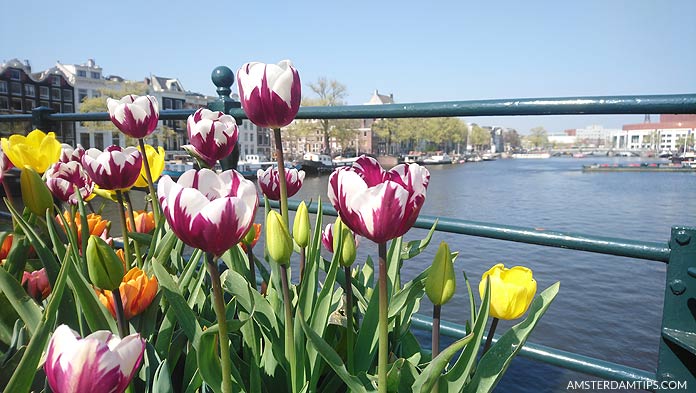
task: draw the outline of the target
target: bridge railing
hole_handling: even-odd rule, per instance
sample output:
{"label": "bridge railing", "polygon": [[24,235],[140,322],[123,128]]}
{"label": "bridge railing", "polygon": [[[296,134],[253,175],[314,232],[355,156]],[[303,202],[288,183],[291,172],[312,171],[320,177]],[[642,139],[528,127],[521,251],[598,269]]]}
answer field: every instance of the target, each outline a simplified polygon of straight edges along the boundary
{"label": "bridge railing", "polygon": [[[435,230],[464,235],[614,255],[666,263],[667,268],[657,372],[648,371],[531,343],[526,344],[521,352],[523,356],[605,379],[631,382],[638,381],[657,389],[662,382],[685,381],[690,388],[696,386],[696,302],[696,227],[673,227],[670,239],[663,243],[645,242],[623,239],[510,226],[440,217]],[[368,119],[413,117],[562,115],[595,114],[696,114],[696,94],[676,94],[670,95],[569,97],[463,101],[329,107],[301,107],[297,119]],[[35,128],[49,129],[51,122],[109,121],[109,113],[53,113],[50,108],[41,107],[28,114],[0,115],[0,122],[31,121]],[[223,111],[239,119],[247,118],[238,102],[229,97],[233,79],[224,67],[218,67],[213,73],[213,81],[217,86],[219,99],[209,105],[210,109]],[[445,322],[440,330],[442,334],[457,338],[465,336],[465,326]],[[185,120],[192,110],[164,110],[160,112],[160,120]],[[429,317],[418,315],[412,321],[414,328],[430,329],[433,323]],[[429,229],[435,221],[435,217],[420,216],[415,227]],[[323,206],[323,214],[337,215],[331,207]],[[290,209],[297,209],[298,202],[290,201]],[[317,212],[315,205],[310,207],[311,212]]]}

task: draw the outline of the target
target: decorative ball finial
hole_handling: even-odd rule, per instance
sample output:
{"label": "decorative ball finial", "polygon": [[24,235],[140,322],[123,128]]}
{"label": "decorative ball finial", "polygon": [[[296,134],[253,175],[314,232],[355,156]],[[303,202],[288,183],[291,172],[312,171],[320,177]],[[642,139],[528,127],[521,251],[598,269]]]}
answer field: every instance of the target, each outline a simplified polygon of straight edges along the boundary
{"label": "decorative ball finial", "polygon": [[211,76],[212,83],[217,86],[217,92],[220,97],[228,97],[231,93],[231,87],[234,82],[235,77],[233,71],[229,67],[225,66],[218,66],[212,71]]}

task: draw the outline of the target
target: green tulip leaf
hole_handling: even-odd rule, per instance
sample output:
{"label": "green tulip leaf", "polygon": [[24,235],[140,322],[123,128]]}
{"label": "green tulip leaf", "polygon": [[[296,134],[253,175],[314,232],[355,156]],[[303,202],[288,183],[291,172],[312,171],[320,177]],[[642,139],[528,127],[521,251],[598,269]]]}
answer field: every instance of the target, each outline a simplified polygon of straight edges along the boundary
{"label": "green tulip leaf", "polygon": [[37,304],[27,293],[17,280],[13,277],[5,270],[0,267],[0,293],[4,293],[9,302],[22,320],[32,336],[36,331],[42,316],[41,309]]}
{"label": "green tulip leaf", "polygon": [[369,392],[374,390],[369,383],[364,383],[357,377],[348,372],[341,358],[331,346],[320,336],[309,327],[305,321],[303,315],[299,313],[297,320],[301,325],[302,329],[312,345],[326,362],[336,373],[346,385],[351,392]]}
{"label": "green tulip leaf", "polygon": [[[217,345],[218,331],[218,326],[216,324],[202,333],[199,340],[200,344],[197,350],[197,354],[198,368],[201,375],[206,384],[212,388],[217,393],[222,393],[222,370],[219,358],[217,354],[218,344]],[[243,392],[245,391],[241,383],[242,379],[238,369],[235,366],[235,362],[231,362],[232,382],[232,389],[236,392]],[[236,328],[238,329],[241,325]]]}
{"label": "green tulip leaf", "polygon": [[167,358],[158,365],[153,378],[152,388],[151,393],[168,393],[174,391],[171,380],[170,375]]}
{"label": "green tulip leaf", "polygon": [[165,297],[174,311],[178,322],[183,329],[187,337],[197,350],[199,345],[198,340],[202,332],[202,330],[194,313],[189,307],[186,300],[180,293],[178,285],[158,260],[153,260],[152,267],[157,278],[160,288],[163,292]]}
{"label": "green tulip leaf", "polygon": [[464,392],[489,392],[493,390],[507,369],[510,363],[525,343],[528,337],[559,291],[560,282],[557,282],[535,297],[529,308],[528,315],[525,320],[505,332],[480,360],[476,371],[469,384],[465,387]]}
{"label": "green tulip leaf", "polygon": [[428,233],[425,238],[419,241],[418,240],[410,241],[406,244],[402,246],[401,251],[401,260],[407,260],[419,255],[429,244],[435,231],[435,229],[438,223],[438,219],[436,219]]}
{"label": "green tulip leaf", "polygon": [[153,238],[153,235],[148,233],[132,232],[128,231],[128,237],[133,240],[142,245],[151,243]]}
{"label": "green tulip leaf", "polygon": [[428,365],[416,379],[413,391],[418,391],[422,393],[431,392],[436,383],[441,379],[442,373],[448,364],[451,358],[474,338],[473,333],[458,340],[445,349],[436,357]]}

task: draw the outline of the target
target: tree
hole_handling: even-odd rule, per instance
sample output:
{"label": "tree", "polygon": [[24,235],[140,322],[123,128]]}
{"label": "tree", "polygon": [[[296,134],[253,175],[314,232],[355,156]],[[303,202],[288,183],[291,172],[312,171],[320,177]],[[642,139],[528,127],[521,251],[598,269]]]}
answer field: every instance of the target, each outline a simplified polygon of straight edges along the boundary
{"label": "tree", "polygon": [[[307,126],[310,132],[318,127],[324,138],[324,153],[331,155],[331,139],[333,138],[343,146],[345,142],[354,140],[357,136],[358,121],[350,119],[322,119],[315,122],[309,122]],[[347,90],[346,86],[335,80],[329,80],[325,77],[321,77],[316,81],[307,85],[317,96],[317,98],[305,98],[302,102],[302,106],[340,106],[345,105],[344,99],[347,95]]]}
{"label": "tree", "polygon": [[[127,82],[119,89],[114,82],[113,88],[98,89],[101,96],[84,99],[80,107],[80,112],[86,113],[93,112],[104,112],[108,111],[107,104],[107,98],[119,99],[124,96],[131,94],[136,95],[142,95],[146,94],[148,89],[146,84],[142,82]],[[83,126],[92,131],[105,131],[120,132],[111,122],[87,121],[82,123]],[[127,141],[131,137],[126,137],[127,144],[135,144],[135,141]]]}
{"label": "tree", "polygon": [[522,145],[520,136],[515,129],[509,129],[503,132],[503,142],[505,146],[509,146],[513,150],[520,147]]}
{"label": "tree", "polygon": [[548,134],[546,130],[545,130],[543,126],[538,126],[530,129],[530,135],[527,136],[527,139],[530,144],[536,148],[542,147],[548,143]]}
{"label": "tree", "polygon": [[469,143],[474,146],[474,150],[480,150],[481,147],[490,144],[490,138],[491,140],[490,132],[483,128],[475,124],[474,124],[471,130],[469,139]]}

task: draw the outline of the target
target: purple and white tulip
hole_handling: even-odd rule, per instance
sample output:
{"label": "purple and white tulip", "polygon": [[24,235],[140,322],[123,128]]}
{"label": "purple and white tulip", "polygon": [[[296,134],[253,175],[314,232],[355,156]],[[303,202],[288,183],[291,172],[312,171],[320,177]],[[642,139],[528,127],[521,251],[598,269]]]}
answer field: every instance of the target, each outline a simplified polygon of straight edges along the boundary
{"label": "purple and white tulip", "polygon": [[243,108],[250,121],[260,127],[280,128],[292,123],[299,109],[301,97],[301,82],[297,71],[289,60],[283,60],[276,65],[257,62],[246,63],[237,72],[239,92]]}
{"label": "purple and white tulip", "polygon": [[350,167],[336,169],[329,178],[328,197],[344,223],[354,232],[377,243],[382,243],[400,236],[407,232],[414,223],[425,200],[430,175],[427,169],[416,164],[400,164],[388,171],[384,170],[374,158],[362,156]]}
{"label": "purple and white tulip", "polygon": [[230,154],[234,148],[238,138],[238,129],[235,119],[231,116],[218,111],[211,111],[204,108],[200,108],[194,114],[189,116],[187,122],[187,129],[189,140],[191,144],[182,146],[186,150],[203,161],[211,168],[214,166],[217,161],[226,157]]}
{"label": "purple and white tulip", "polygon": [[134,138],[142,138],[151,134],[157,126],[159,118],[159,106],[157,100],[154,96],[148,96],[127,95],[118,100],[107,98],[107,105],[111,120],[118,129],[125,134]]}
{"label": "purple and white tulip", "polygon": [[78,198],[74,188],[76,185],[83,200],[87,198],[92,192],[94,185],[93,180],[89,177],[79,161],[70,161],[66,163],[58,162],[52,165],[44,174],[48,188],[54,196],[63,201],[74,205],[78,205]]}
{"label": "purple and white tulip", "polygon": [[113,145],[106,148],[103,152],[97,149],[93,148],[88,149],[82,158],[82,166],[89,176],[100,188],[108,190],[120,190],[127,189],[133,186],[140,173],[143,159],[140,151],[134,147],[128,147],[123,149],[119,146]]}
{"label": "purple and white tulip", "polygon": [[[280,200],[280,189],[278,167],[272,166],[264,170],[260,168],[257,172],[257,177],[259,186],[262,192],[269,200]],[[285,173],[287,192],[287,197],[291,197],[297,193],[302,186],[305,176],[305,172],[294,168],[290,169],[286,168]]]}
{"label": "purple and white tulip", "polygon": [[321,239],[322,243],[327,250],[332,253],[334,252],[333,247],[333,228],[334,224],[332,223],[328,223],[322,233],[322,237]]}
{"label": "purple and white tulip", "polygon": [[157,194],[164,214],[172,230],[185,244],[219,256],[239,242],[249,230],[252,225],[258,203],[258,196],[253,183],[234,170],[230,170],[217,174],[210,169],[192,170],[183,173],[176,183],[168,176],[163,176],[158,183]]}
{"label": "purple and white tulip", "polygon": [[61,144],[62,148],[61,155],[59,161],[65,163],[69,163],[67,162],[74,161],[81,162],[82,157],[86,151],[79,143],[74,149],[71,145],[63,143]]}
{"label": "purple and white tulip", "polygon": [[145,346],[145,340],[136,333],[122,339],[108,331],[104,330],[95,332],[80,340],[80,336],[66,325],[60,325],[55,331],[49,342],[44,368],[48,382],[53,392],[58,393],[105,392],[119,393],[124,392],[142,362]]}

